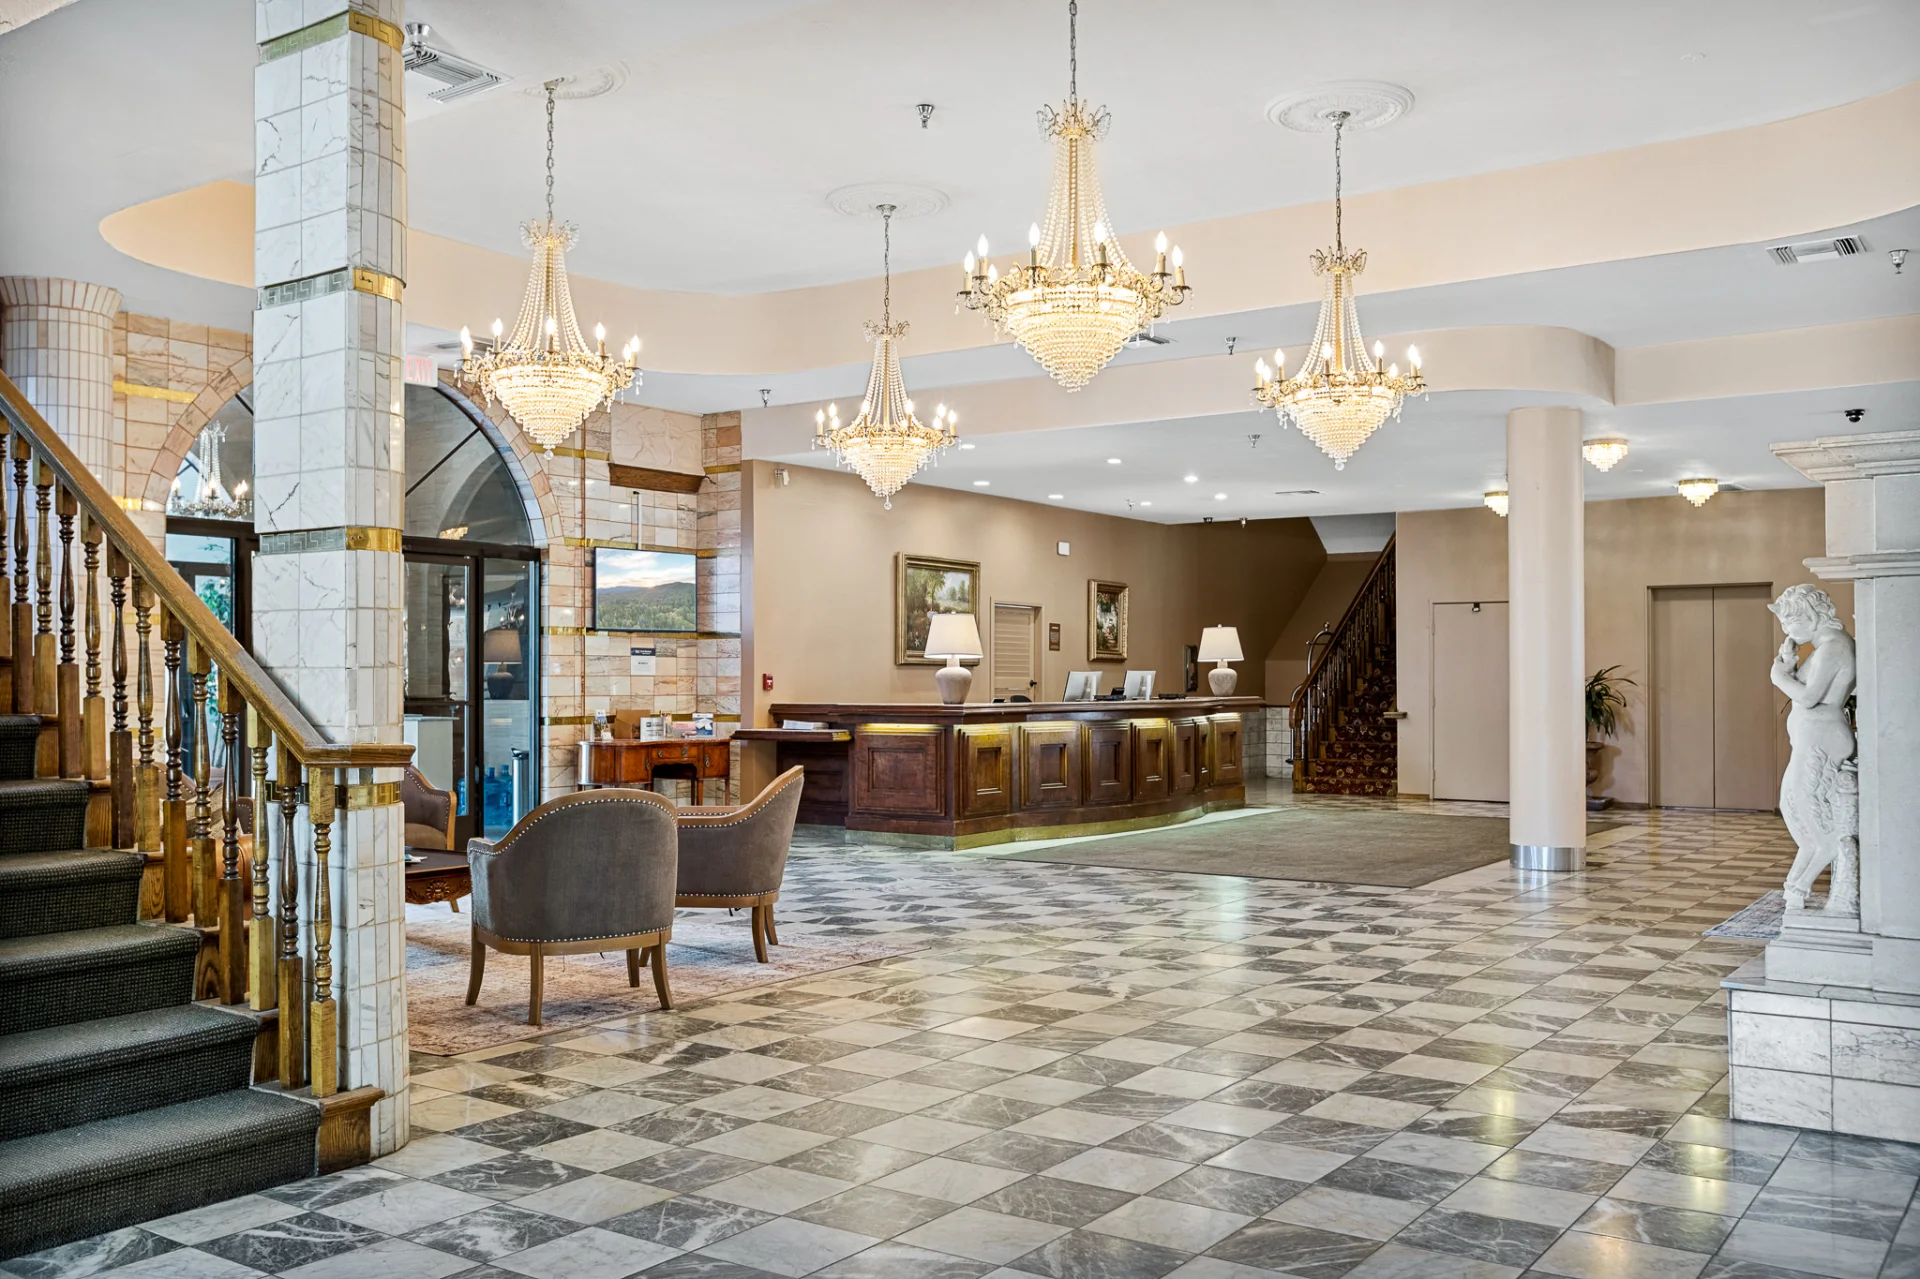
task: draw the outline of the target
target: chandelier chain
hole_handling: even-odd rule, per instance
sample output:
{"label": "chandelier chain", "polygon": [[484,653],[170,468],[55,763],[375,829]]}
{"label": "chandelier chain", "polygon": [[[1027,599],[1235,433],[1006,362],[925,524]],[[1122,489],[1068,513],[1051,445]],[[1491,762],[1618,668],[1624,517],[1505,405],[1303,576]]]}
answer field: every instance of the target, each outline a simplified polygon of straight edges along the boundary
{"label": "chandelier chain", "polygon": [[551,224],[554,218],[554,175],[555,99],[556,89],[563,81],[553,80],[545,83],[546,97],[546,207],[547,221]]}
{"label": "chandelier chain", "polygon": [[1335,211],[1336,233],[1335,250],[1337,254],[1343,252],[1342,159],[1342,146],[1344,125],[1349,117],[1349,112],[1342,110],[1331,113],[1334,123],[1335,193]]}
{"label": "chandelier chain", "polygon": [[1077,17],[1078,5],[1077,0],[1069,0],[1070,38],[1069,44],[1070,52],[1070,101],[1077,101]]}
{"label": "chandelier chain", "polygon": [[883,218],[883,325],[890,325],[890,225],[896,206],[888,204],[878,206]]}

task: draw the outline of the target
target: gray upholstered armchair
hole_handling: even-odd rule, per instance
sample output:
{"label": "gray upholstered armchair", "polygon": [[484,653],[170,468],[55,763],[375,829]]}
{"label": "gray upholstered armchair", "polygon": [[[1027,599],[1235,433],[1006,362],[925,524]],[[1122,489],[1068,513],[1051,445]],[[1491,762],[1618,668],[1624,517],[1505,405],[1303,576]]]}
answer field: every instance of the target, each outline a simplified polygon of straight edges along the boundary
{"label": "gray upholstered armchair", "polygon": [[409,847],[454,849],[454,818],[457,811],[453,792],[436,788],[411,764],[405,767],[400,785],[404,819],[404,842]]}
{"label": "gray upholstered armchair", "polygon": [[541,1025],[543,956],[626,950],[629,985],[638,986],[642,951],[648,954],[661,1007],[672,1008],[664,948],[671,935],[675,904],[677,838],[673,804],[647,791],[609,788],[569,795],[544,803],[521,819],[496,843],[474,838],[468,846],[472,885],[472,952],[467,1004],[475,1004],[482,985],[486,949],[530,956],[529,1025]]}
{"label": "gray upholstered armchair", "polygon": [[767,944],[778,944],[772,906],[779,896],[802,788],[803,768],[795,767],[780,775],[747,805],[736,807],[689,807],[678,809],[679,847],[677,906],[750,908],[755,955],[760,962],[768,962]]}

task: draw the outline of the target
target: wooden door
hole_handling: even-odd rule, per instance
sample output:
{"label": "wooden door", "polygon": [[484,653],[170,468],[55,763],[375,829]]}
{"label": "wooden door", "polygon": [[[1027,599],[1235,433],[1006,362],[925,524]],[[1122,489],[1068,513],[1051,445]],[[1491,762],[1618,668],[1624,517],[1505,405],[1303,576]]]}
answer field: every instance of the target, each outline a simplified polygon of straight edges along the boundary
{"label": "wooden door", "polygon": [[1432,798],[1504,802],[1509,799],[1509,652],[1508,607],[1506,601],[1436,603],[1432,607]]}
{"label": "wooden door", "polygon": [[1709,808],[1714,807],[1714,590],[1710,587],[1654,588],[1650,612],[1651,686],[1649,690],[1650,748],[1649,802],[1655,806]]}
{"label": "wooden door", "polygon": [[1035,697],[1040,675],[1040,610],[1037,606],[994,602],[992,613],[992,697],[996,699],[1010,698],[1015,695]]}
{"label": "wooden door", "polygon": [[1715,586],[1714,592],[1714,806],[1723,809],[1769,810],[1778,806],[1778,773],[1775,766],[1776,696],[1768,674],[1777,644],[1773,619],[1767,608],[1772,592],[1766,585]]}

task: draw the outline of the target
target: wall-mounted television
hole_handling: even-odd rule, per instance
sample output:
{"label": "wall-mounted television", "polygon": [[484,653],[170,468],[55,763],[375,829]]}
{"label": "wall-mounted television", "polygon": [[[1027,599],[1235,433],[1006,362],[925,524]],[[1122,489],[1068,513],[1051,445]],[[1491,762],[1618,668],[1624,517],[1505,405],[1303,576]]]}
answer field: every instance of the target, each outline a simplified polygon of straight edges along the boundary
{"label": "wall-mounted television", "polygon": [[696,558],[695,554],[597,547],[594,552],[593,630],[677,633],[695,633],[698,629],[696,601]]}

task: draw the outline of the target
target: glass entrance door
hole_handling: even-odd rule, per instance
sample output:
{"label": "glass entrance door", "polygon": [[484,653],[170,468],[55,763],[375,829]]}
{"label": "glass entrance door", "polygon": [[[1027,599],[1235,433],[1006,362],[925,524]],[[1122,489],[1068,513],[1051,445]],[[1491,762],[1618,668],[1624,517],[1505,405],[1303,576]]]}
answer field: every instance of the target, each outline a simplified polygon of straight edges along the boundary
{"label": "glass entrance door", "polygon": [[532,621],[537,615],[537,562],[513,559],[487,558],[479,561],[484,583],[483,609],[477,620],[482,671],[479,710],[481,750],[475,764],[475,783],[484,797],[480,818],[485,837],[501,834],[538,803],[537,779],[538,726],[536,630]]}
{"label": "glass entrance door", "polygon": [[405,644],[403,686],[404,739],[415,748],[414,765],[432,786],[455,793],[457,846],[464,846],[471,807],[469,786],[471,674],[470,564],[463,558],[408,555],[405,560]]}

